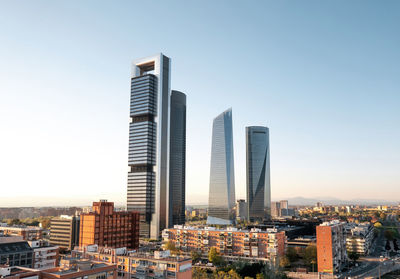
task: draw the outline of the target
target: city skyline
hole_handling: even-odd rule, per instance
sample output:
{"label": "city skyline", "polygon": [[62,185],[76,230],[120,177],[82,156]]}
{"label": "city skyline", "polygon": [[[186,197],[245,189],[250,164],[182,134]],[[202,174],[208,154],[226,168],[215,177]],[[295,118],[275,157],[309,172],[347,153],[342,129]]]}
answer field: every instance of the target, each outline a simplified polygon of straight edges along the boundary
{"label": "city skyline", "polygon": [[[343,199],[368,199],[399,200],[400,137],[398,108],[400,104],[399,63],[400,38],[396,35],[399,20],[396,13],[400,5],[390,1],[383,5],[368,1],[347,3],[345,10],[340,4],[311,1],[307,3],[261,3],[256,8],[239,2],[220,1],[211,8],[206,4],[186,3],[184,9],[177,3],[127,3],[123,8],[104,2],[88,2],[80,4],[23,1],[24,5],[5,1],[0,10],[1,36],[4,40],[0,46],[0,127],[2,134],[0,138],[0,183],[6,190],[0,199],[1,206],[60,205],[89,205],[93,200],[107,199],[119,205],[126,204],[126,165],[128,145],[127,138],[130,62],[136,58],[162,52],[173,58],[172,69],[175,89],[188,93],[186,199],[188,204],[207,203],[211,138],[210,126],[214,116],[227,107],[233,107],[235,114],[234,124],[236,192],[237,198],[246,197],[246,176],[244,127],[251,125],[267,126],[273,131],[271,161],[272,201],[300,196],[311,198],[328,196]],[[148,21],[143,11],[154,10],[154,20]],[[176,44],[180,38],[185,38],[188,44]],[[160,35],[160,26],[165,26],[164,32]],[[139,27],[137,22],[147,22]]]}

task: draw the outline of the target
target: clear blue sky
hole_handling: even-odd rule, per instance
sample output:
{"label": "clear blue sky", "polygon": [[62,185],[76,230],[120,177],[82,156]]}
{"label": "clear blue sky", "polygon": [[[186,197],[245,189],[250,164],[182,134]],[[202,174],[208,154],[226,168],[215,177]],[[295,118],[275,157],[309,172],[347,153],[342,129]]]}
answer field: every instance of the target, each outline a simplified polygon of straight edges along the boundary
{"label": "clear blue sky", "polygon": [[126,194],[130,78],[130,62],[135,59],[161,52],[172,58],[172,88],[186,92],[188,97],[187,126],[187,202],[200,203],[207,201],[208,191],[212,119],[228,107],[233,107],[236,187],[237,198],[245,197],[245,125],[266,125],[270,128],[272,191],[272,200],[297,196],[318,197],[400,199],[400,1],[97,1],[10,1],[0,1],[0,183],[1,189],[0,206],[40,204],[85,204],[103,197],[124,205]]}

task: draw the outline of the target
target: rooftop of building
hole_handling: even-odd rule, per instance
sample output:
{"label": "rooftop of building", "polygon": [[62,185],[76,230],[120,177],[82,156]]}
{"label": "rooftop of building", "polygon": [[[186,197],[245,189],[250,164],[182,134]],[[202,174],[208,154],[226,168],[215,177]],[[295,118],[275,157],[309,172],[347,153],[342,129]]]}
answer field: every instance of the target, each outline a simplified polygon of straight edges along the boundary
{"label": "rooftop of building", "polygon": [[32,249],[26,241],[22,241],[18,242],[14,242],[4,243],[0,243],[0,254],[6,254],[15,253],[32,250]]}
{"label": "rooftop of building", "polygon": [[346,223],[339,221],[341,220],[333,220],[331,221],[323,222],[323,223],[319,225],[321,226],[328,226],[332,227],[340,225],[344,225]]}
{"label": "rooftop of building", "polygon": [[169,250],[165,251],[154,251],[154,253],[147,252],[129,251],[126,247],[116,248],[101,247],[97,247],[97,245],[90,245],[85,247],[77,247],[73,250],[73,254],[85,253],[89,255],[97,254],[104,255],[110,255],[131,258],[147,260],[155,260],[161,262],[182,262],[191,261],[191,258],[186,256],[172,256]]}
{"label": "rooftop of building", "polygon": [[33,226],[26,226],[22,225],[18,226],[17,225],[11,226],[4,226],[4,224],[3,223],[1,227],[0,225],[0,231],[8,230],[21,231],[42,231],[43,229],[44,228]]}
{"label": "rooftop of building", "polygon": [[[241,229],[233,227],[220,228],[212,227],[196,227],[180,225],[175,225],[172,229],[179,230],[184,230],[189,231],[187,230],[206,231],[227,232],[233,232],[254,233],[276,233],[282,230],[275,228],[266,228],[265,230],[259,229],[261,228]],[[165,228],[166,231],[171,229],[166,229]]]}
{"label": "rooftop of building", "polygon": [[94,261],[86,259],[82,259],[73,257],[67,257],[62,259],[60,263],[60,267],[55,268],[51,269],[45,270],[42,272],[49,273],[50,273],[58,275],[62,275],[76,272],[92,270],[99,268],[108,267],[108,266],[112,267],[114,265],[103,262]]}

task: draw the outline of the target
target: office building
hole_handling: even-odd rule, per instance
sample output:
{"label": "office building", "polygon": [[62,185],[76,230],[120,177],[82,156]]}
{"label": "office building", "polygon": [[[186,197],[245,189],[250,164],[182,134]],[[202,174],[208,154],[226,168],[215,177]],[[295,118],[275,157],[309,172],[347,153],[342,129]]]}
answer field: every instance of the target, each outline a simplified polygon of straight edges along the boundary
{"label": "office building", "polygon": [[209,192],[208,215],[207,224],[233,224],[236,215],[234,211],[235,203],[235,192],[234,169],[233,137],[232,130],[232,110],[228,109],[215,118],[213,122],[211,160],[210,179]]}
{"label": "office building", "polygon": [[158,239],[160,233],[164,228],[185,222],[185,185],[186,141],[186,95],[178,91],[170,91],[170,59],[162,54],[142,59],[132,63],[131,92],[129,150],[128,164],[130,169],[128,175],[127,209],[140,212],[140,237]]}
{"label": "office building", "polygon": [[92,245],[93,246],[83,247],[72,251],[72,255],[76,257],[100,261],[117,264],[118,273],[117,274],[119,279],[143,278],[167,278],[188,279],[192,278],[192,261],[190,256],[171,256],[169,251],[156,251],[153,253],[146,253],[130,252],[125,248],[114,249]]}
{"label": "office building", "polygon": [[118,248],[119,247],[127,247],[130,249],[137,249],[139,246],[139,213],[131,211],[114,211],[114,203],[102,200],[99,202],[93,202],[93,212],[80,214],[80,219],[79,246],[85,246],[93,244],[96,244],[100,246],[105,246]]}
{"label": "office building", "polygon": [[236,203],[236,216],[237,220],[244,221],[244,220],[248,220],[248,212],[247,203],[245,200],[241,199],[238,199]]}
{"label": "office building", "polygon": [[335,274],[339,273],[345,266],[347,262],[346,242],[345,227],[345,223],[336,220],[332,221],[323,223],[316,227],[317,243],[317,256],[318,272],[324,273]]}
{"label": "office building", "polygon": [[271,216],[277,218],[275,217],[280,217],[281,215],[280,202],[272,202],[271,205]]}
{"label": "office building", "polygon": [[173,227],[173,225],[185,223],[185,183],[186,175],[185,171],[186,159],[186,95],[183,93],[178,91],[172,90],[171,96],[170,117],[170,163],[169,168],[170,172],[169,181],[169,210],[168,227]]}
{"label": "office building", "polygon": [[75,216],[61,215],[62,216],[52,218],[50,224],[50,243],[59,247],[65,250],[72,250],[74,247],[79,245],[79,235],[80,221],[80,217]]}
{"label": "office building", "polygon": [[7,265],[11,267],[16,266],[32,268],[33,262],[33,250],[30,246],[27,241],[20,241],[16,242],[6,242],[0,243],[0,265]]}
{"label": "office building", "polygon": [[16,236],[20,236],[24,239],[22,240],[30,241],[35,240],[42,239],[43,235],[43,229],[39,227],[31,226],[7,226],[7,224],[1,224],[4,225],[0,227],[0,231],[3,235]]}
{"label": "office building", "polygon": [[268,127],[252,126],[250,127],[246,127],[246,163],[247,185],[247,193],[248,213],[250,221],[259,220],[270,219],[271,213],[271,197],[270,174],[270,156],[269,131]]}
{"label": "office building", "polygon": [[285,232],[274,229],[268,229],[265,231],[260,229],[240,230],[235,228],[219,229],[212,227],[200,228],[181,226],[177,225],[173,228],[167,229],[163,231],[163,238],[165,242],[171,241],[181,251],[185,253],[196,251],[201,253],[206,256],[211,247],[215,247],[219,253],[223,256],[233,260],[243,258],[256,258],[262,260],[272,260],[279,256],[285,255]]}
{"label": "office building", "polygon": [[280,215],[283,216],[287,216],[291,215],[289,213],[288,200],[282,200],[278,203],[280,203]]}

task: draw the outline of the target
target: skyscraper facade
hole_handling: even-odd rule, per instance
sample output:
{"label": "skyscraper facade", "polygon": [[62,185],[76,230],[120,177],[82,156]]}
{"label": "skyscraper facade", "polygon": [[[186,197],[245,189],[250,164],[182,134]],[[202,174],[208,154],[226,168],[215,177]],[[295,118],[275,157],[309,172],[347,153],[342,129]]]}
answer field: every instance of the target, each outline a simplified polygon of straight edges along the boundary
{"label": "skyscraper facade", "polygon": [[247,185],[248,216],[251,221],[257,220],[261,220],[270,218],[271,210],[271,200],[270,177],[269,129],[266,127],[253,126],[249,127],[246,127],[246,163]]}
{"label": "skyscraper facade", "polygon": [[127,209],[140,212],[140,236],[158,239],[161,230],[167,227],[168,219],[168,195],[169,173],[169,113],[170,91],[170,58],[162,54],[138,60],[132,64],[130,108],[129,149],[128,163],[129,167],[127,191]]}
{"label": "skyscraper facade", "polygon": [[232,110],[228,109],[214,119],[213,124],[212,139],[211,162],[210,177],[208,214],[207,224],[232,224],[235,218],[235,213],[234,209],[235,205],[235,193],[234,170],[233,136],[232,131]]}
{"label": "skyscraper facade", "polygon": [[178,91],[172,90],[171,95],[170,118],[170,164],[169,168],[170,172],[169,181],[169,218],[168,227],[185,223],[185,177],[186,149],[186,95],[183,93]]}

